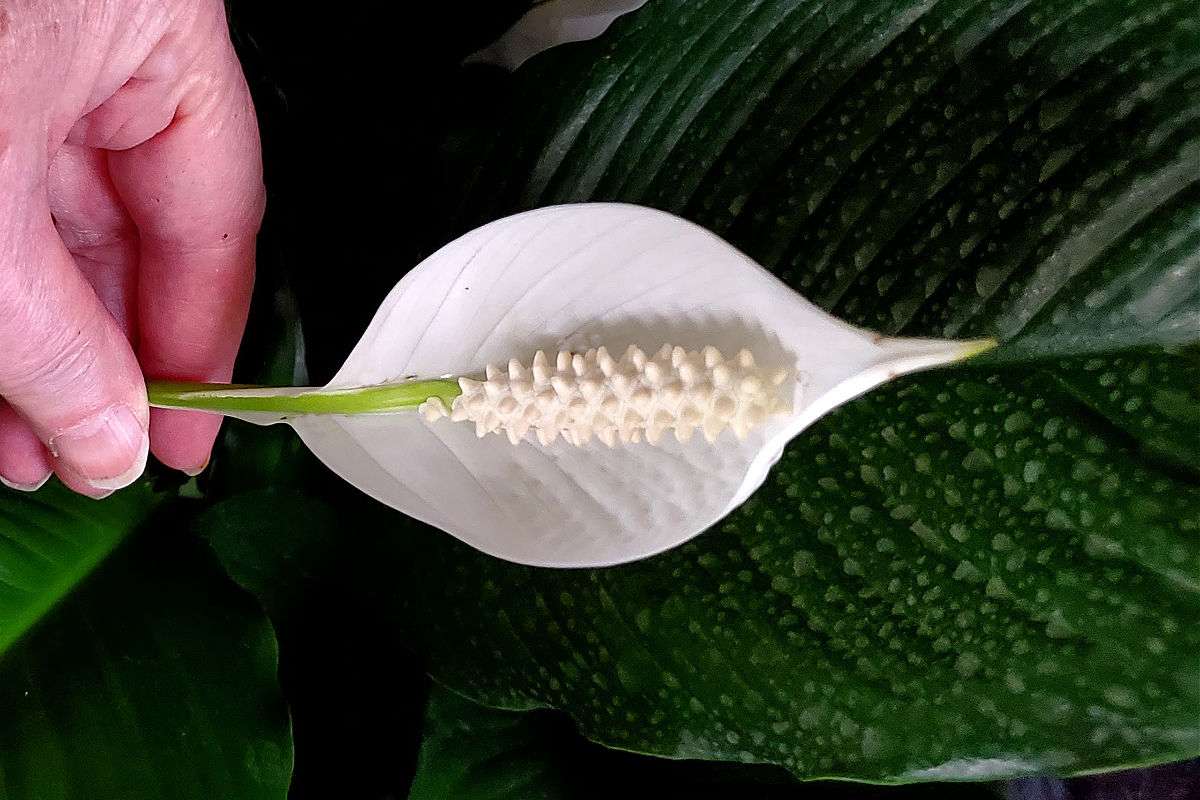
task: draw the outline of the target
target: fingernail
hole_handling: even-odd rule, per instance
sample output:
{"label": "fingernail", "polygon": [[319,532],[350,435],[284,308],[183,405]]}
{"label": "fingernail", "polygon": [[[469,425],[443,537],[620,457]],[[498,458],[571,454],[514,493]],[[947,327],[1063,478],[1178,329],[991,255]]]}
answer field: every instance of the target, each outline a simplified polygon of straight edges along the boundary
{"label": "fingernail", "polygon": [[125,487],[137,479],[145,469],[149,447],[149,438],[145,427],[127,405],[115,404],[86,420],[55,435],[47,444],[53,456],[66,462],[69,469],[96,490],[110,491]]}
{"label": "fingernail", "polygon": [[196,477],[203,473],[207,468],[210,462],[210,458],[206,458],[203,463],[196,467],[188,469],[183,469],[182,472],[189,477]]}
{"label": "fingernail", "polygon": [[29,484],[14,482],[0,475],[0,484],[2,484],[10,489],[23,492],[34,492],[41,488],[49,479],[51,473],[47,473],[41,480]]}

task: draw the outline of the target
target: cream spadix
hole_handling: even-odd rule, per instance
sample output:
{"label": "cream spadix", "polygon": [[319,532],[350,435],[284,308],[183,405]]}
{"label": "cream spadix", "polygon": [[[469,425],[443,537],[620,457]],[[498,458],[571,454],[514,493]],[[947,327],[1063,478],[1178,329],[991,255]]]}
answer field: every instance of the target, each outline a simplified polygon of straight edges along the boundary
{"label": "cream spadix", "polygon": [[631,344],[619,361],[602,345],[579,354],[560,350],[553,361],[540,349],[528,367],[512,358],[505,371],[488,364],[483,381],[463,377],[458,380],[461,391],[448,408],[440,396],[429,397],[419,408],[430,423],[445,417],[474,423],[477,437],[503,432],[514,446],[522,442],[531,431],[543,446],[551,445],[559,436],[577,447],[587,446],[594,438],[612,448],[619,442],[657,444],[669,430],[679,442],[687,442],[698,429],[710,444],[727,428],[740,440],[771,416],[792,411],[791,393],[781,397],[779,390],[792,375],[789,369],[762,370],[749,350],[743,349],[729,361],[711,345],[698,352],[665,344],[650,357],[640,348]]}
{"label": "cream spadix", "polygon": [[540,209],[492,222],[443,247],[407,274],[390,293],[341,370],[325,388],[286,388],[153,386],[154,405],[199,408],[265,424],[286,421],[331,469],[373,497],[503,559],[544,566],[604,566],[648,556],[684,542],[735,509],[761,484],[789,440],[830,410],[897,375],[964,360],[993,342],[888,338],[851,326],[821,311],[714,234],[662,211],[620,204],[579,204]]}

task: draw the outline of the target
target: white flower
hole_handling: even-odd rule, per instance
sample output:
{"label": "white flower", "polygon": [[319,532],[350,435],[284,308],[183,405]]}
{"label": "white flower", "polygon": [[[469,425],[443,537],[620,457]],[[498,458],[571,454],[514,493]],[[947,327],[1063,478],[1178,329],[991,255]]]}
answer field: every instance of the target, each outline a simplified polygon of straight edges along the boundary
{"label": "white flower", "polygon": [[[371,496],[495,556],[534,565],[573,567],[617,564],[658,553],[697,535],[743,502],[762,482],[790,439],[832,409],[896,375],[968,358],[992,343],[886,338],[844,323],[821,311],[714,234],[662,211],[620,204],[580,204],[539,209],[490,223],[445,246],[406,275],[392,291],[334,381],[321,390],[245,390],[204,395],[240,398],[235,415],[260,423],[286,420],[330,468]],[[328,414],[336,404],[389,391],[413,407],[435,392],[428,390],[414,400],[405,376],[445,377],[423,415],[410,409],[384,413]],[[323,413],[256,414],[251,396],[285,395]],[[624,365],[608,353],[624,351]],[[465,377],[463,395],[453,381]],[[708,436],[688,436],[697,427]]]}

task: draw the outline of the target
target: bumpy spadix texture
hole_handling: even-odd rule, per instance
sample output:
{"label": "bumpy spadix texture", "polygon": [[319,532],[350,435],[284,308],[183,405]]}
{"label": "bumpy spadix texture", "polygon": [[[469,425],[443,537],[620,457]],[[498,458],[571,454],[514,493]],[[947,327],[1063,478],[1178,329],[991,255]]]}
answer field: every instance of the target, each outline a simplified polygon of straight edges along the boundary
{"label": "bumpy spadix texture", "polygon": [[657,444],[669,430],[679,442],[688,442],[698,430],[712,444],[727,427],[740,440],[773,415],[791,413],[792,401],[778,391],[792,375],[788,368],[761,369],[747,348],[728,360],[715,346],[691,351],[665,343],[652,357],[632,344],[618,360],[603,346],[583,352],[559,351],[553,359],[540,349],[528,366],[513,358],[503,370],[488,364],[483,381],[465,377],[458,379],[462,391],[448,410],[440,398],[431,398],[420,407],[429,422],[448,416],[454,422],[474,421],[479,439],[490,433],[504,433],[515,446],[532,430],[543,447],[560,437],[580,448],[596,440],[612,448],[619,442]]}
{"label": "bumpy spadix texture", "polygon": [[[896,375],[957,360],[979,350],[978,343],[892,339],[850,326],[815,307],[718,237],[684,220],[652,209],[612,204],[576,204],[532,211],[490,223],[447,245],[407,274],[389,295],[343,367],[323,391],[335,394],[417,378],[476,376],[483,385],[468,383],[462,404],[481,394],[481,407],[464,409],[468,418],[482,410],[484,429],[518,434],[499,414],[525,414],[535,392],[532,360],[518,364],[517,380],[485,365],[507,365],[511,357],[530,359],[540,348],[571,399],[515,447],[503,435],[478,436],[474,425],[410,413],[286,416],[309,447],[335,472],[381,501],[451,533],[488,554],[529,564],[578,567],[614,564],[659,553],[703,531],[749,497],[794,436],[830,410]],[[757,376],[788,413],[767,413],[761,424],[747,425],[763,408],[762,399],[732,398],[736,406],[713,445],[703,442],[704,422],[718,401],[717,369],[710,365],[713,397],[698,419],[684,407],[664,402],[674,391],[664,362],[637,367],[638,381],[662,373],[645,412],[638,409],[631,369],[628,399],[611,387],[619,406],[611,429],[593,414],[577,425],[569,414],[573,400],[604,403],[600,345],[619,361],[631,343],[653,354],[665,341],[704,356],[708,345],[719,350],[740,382],[748,378],[736,355],[745,347],[763,369]],[[624,426],[631,444],[619,445],[629,404],[644,422]],[[571,369],[559,369],[557,353],[571,352]],[[794,370],[776,387],[771,370]],[[584,375],[574,374],[574,353],[584,358]],[[595,440],[612,434],[619,443],[611,448]],[[594,439],[586,446],[571,446],[589,431]],[[536,430],[557,439],[539,445]],[[591,349],[600,377],[587,364]],[[241,417],[269,423],[260,414]],[[644,442],[659,434],[656,447]]]}

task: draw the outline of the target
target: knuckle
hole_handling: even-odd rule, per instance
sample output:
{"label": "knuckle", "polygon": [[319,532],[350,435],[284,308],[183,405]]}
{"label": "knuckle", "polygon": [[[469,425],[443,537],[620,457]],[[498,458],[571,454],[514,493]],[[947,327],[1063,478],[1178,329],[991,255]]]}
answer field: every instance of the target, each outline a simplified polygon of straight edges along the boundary
{"label": "knuckle", "polygon": [[50,391],[75,391],[85,388],[96,372],[100,361],[99,349],[89,333],[91,326],[88,322],[68,324],[57,318],[57,306],[54,302],[40,303],[31,297],[1,311],[0,338],[4,341],[3,353],[0,357],[0,389],[6,395],[18,397]]}

